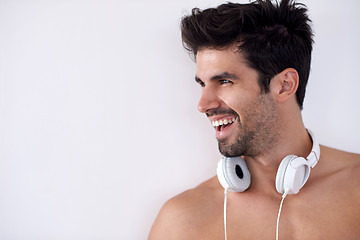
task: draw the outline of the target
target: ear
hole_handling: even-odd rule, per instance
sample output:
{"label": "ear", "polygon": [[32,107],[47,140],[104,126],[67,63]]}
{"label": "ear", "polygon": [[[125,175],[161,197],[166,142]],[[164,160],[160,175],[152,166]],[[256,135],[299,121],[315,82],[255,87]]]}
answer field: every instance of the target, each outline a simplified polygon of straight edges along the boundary
{"label": "ear", "polygon": [[294,96],[298,88],[299,82],[299,77],[298,73],[295,69],[291,68],[287,68],[275,76],[273,78],[270,83],[270,90],[275,98],[278,102],[284,102]]}

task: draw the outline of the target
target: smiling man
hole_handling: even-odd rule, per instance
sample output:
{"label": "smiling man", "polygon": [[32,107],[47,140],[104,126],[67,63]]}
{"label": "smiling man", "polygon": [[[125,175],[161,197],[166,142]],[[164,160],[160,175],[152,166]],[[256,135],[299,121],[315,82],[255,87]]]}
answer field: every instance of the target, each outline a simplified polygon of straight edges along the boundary
{"label": "smiling man", "polygon": [[[268,152],[277,144],[276,139],[273,135],[279,133],[276,129],[278,119],[275,102],[270,94],[262,94],[257,80],[259,77],[257,71],[247,66],[246,62],[242,54],[238,52],[236,44],[228,46],[223,50],[211,49],[202,49],[197,54],[197,71],[196,80],[203,88],[203,93],[198,105],[199,112],[205,113],[216,129],[216,135],[219,145],[220,152],[225,156],[255,155],[264,152]],[[289,72],[293,70],[286,70]]]}
{"label": "smiling man", "polygon": [[[285,0],[279,3],[264,0],[246,4],[237,4],[229,3],[205,10],[193,9],[192,14],[182,19],[182,36],[185,47],[194,54],[197,65],[195,81],[202,87],[202,94],[198,106],[199,111],[207,115],[215,130],[220,152],[224,156],[219,166],[225,165],[230,167],[220,167],[220,176],[211,178],[198,186],[179,195],[168,201],[161,210],[152,228],[149,239],[154,240],[223,239],[224,235],[230,239],[310,239],[359,239],[360,235],[360,158],[358,154],[349,153],[318,145],[316,138],[303,124],[301,113],[310,68],[312,45],[312,33],[306,7],[289,0]],[[246,179],[249,185],[237,192],[237,182],[243,183]],[[281,218],[277,218],[280,214],[279,205],[286,196]],[[227,195],[227,211],[224,212],[224,187]],[[231,166],[237,166],[233,169],[237,174],[231,174]]]}

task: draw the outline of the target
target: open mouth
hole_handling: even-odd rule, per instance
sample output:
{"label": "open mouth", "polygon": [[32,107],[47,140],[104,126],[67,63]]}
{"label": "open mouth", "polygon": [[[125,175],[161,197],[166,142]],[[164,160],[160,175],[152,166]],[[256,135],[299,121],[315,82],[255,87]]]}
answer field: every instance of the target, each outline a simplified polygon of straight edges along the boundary
{"label": "open mouth", "polygon": [[221,131],[228,127],[235,122],[236,118],[234,117],[232,118],[225,118],[220,120],[214,121],[212,121],[212,124],[217,131]]}

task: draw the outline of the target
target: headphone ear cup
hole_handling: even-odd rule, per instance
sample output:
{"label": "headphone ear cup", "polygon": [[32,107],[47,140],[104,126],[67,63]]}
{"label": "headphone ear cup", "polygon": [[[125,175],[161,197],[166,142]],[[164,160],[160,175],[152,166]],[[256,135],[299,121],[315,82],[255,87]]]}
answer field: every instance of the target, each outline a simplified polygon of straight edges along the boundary
{"label": "headphone ear cup", "polygon": [[303,187],[307,180],[310,174],[310,167],[307,162],[304,158],[293,155],[287,155],[282,161],[279,166],[276,176],[276,188],[279,193],[283,194],[285,192],[285,188],[289,190],[289,194],[297,194],[302,187]]}
{"label": "headphone ear cup", "polygon": [[246,190],[250,186],[251,180],[251,176],[245,161],[240,157],[235,157],[229,158],[224,156],[219,162],[217,168],[217,176],[220,183],[224,189],[228,188],[229,191],[238,192],[242,192]]}
{"label": "headphone ear cup", "polygon": [[279,193],[283,194],[285,192],[284,185],[284,179],[286,171],[287,168],[289,163],[292,159],[296,157],[295,155],[288,155],[282,160],[278,168],[276,176],[276,189]]}

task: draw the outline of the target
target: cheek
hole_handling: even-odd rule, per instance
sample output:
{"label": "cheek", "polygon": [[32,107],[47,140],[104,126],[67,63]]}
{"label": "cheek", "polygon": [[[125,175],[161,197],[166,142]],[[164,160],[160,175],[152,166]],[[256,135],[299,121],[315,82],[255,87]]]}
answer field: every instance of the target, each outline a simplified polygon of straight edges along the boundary
{"label": "cheek", "polygon": [[248,105],[245,98],[241,97],[242,96],[233,97],[226,96],[223,100],[226,106],[224,108],[230,109],[234,111],[238,116],[240,125],[243,125],[246,121],[248,114],[246,107]]}
{"label": "cheek", "polygon": [[235,111],[241,116],[241,114],[249,105],[252,100],[252,98],[248,95],[242,93],[238,91],[230,91],[232,92],[227,92],[222,94],[222,101],[225,103],[226,107],[230,108]]}
{"label": "cheek", "polygon": [[238,113],[239,116],[241,113],[241,104],[242,106],[241,102],[244,102],[240,99],[238,98],[234,98],[227,97],[223,98],[223,101],[225,105],[224,108],[227,108],[232,110]]}

